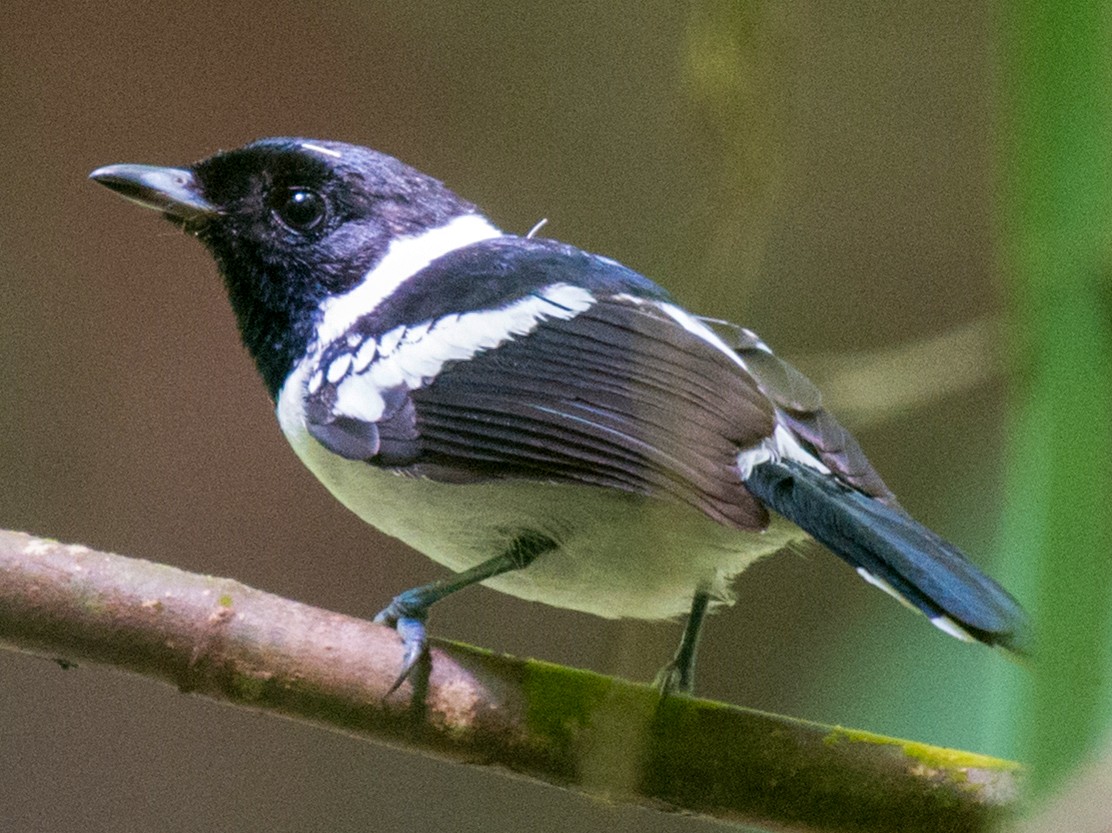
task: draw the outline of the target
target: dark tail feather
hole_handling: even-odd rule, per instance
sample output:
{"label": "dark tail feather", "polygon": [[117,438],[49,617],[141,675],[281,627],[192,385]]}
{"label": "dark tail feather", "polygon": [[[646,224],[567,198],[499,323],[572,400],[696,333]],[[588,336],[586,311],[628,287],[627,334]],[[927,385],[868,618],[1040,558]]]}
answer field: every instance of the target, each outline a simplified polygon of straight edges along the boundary
{"label": "dark tail feather", "polygon": [[889,506],[839,483],[834,478],[794,462],[780,461],[757,465],[745,484],[751,492],[772,509],[792,521],[864,575],[872,583],[892,591],[946,632],[963,639],[965,633],[981,642],[1021,654],[1029,653],[1029,625],[1025,611],[1003,588],[973,565],[958,549],[896,507]]}

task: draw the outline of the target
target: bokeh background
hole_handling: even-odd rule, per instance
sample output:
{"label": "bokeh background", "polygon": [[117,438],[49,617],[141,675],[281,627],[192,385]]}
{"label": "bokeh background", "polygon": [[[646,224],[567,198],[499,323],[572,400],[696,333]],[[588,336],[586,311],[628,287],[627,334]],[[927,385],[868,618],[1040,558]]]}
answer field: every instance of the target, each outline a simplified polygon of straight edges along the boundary
{"label": "bokeh background", "polygon": [[[1030,58],[1019,12],[1002,16],[983,3],[8,2],[0,26],[0,525],[228,577],[323,607],[371,616],[398,590],[442,575],[422,557],[377,534],[338,505],[293,458],[241,344],[216,271],[201,248],[152,214],[140,212],[84,179],[93,167],[113,162],[180,164],[269,134],[356,141],[395,154],[485,207],[503,228],[523,233],[547,217],[544,234],[617,258],[666,285],[698,313],[739,320],[820,382],[905,505],[1059,623],[1054,639],[1081,631],[1081,648],[1050,642],[1056,681],[1032,685],[1014,664],[932,630],[818,548],[749,570],[738,585],[738,606],[710,622],[701,658],[699,692],[711,698],[941,744],[1047,762],[1038,780],[1051,796],[1099,748],[1108,710],[1110,343],[1107,105],[1093,86],[1065,103],[1094,109],[1059,153],[1053,126],[1037,122],[1040,103],[1053,111],[1077,54],[1106,75],[1106,30],[1070,26],[1056,64]],[[0,830],[116,831],[711,830],[709,823],[617,807],[210,703],[97,667],[62,671],[54,662],[0,651]],[[680,635],[678,625],[607,622],[474,589],[436,607],[434,633],[493,649],[648,680]],[[1026,91],[1050,76],[1025,134]],[[1040,274],[1066,249],[1065,276]],[[1023,226],[1056,217],[1045,238]]]}

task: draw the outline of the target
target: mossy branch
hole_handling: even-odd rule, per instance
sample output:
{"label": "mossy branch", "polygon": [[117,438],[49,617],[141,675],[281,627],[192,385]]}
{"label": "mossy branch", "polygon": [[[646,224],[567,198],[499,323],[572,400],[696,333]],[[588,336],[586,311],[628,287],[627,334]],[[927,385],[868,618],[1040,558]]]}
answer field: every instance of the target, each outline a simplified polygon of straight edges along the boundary
{"label": "mossy branch", "polygon": [[652,688],[587,672],[496,655],[459,644],[434,641],[430,672],[417,693],[410,684],[386,698],[402,656],[396,634],[385,627],[279,598],[232,581],[11,532],[0,532],[0,645],[70,663],[98,663],[137,673],[222,702],[277,714],[423,754],[488,767],[622,802],[785,830],[846,831],[968,831],[985,829],[1007,812],[1016,795],[1016,766],[1005,761],[806,722],[687,697],[660,698]]}

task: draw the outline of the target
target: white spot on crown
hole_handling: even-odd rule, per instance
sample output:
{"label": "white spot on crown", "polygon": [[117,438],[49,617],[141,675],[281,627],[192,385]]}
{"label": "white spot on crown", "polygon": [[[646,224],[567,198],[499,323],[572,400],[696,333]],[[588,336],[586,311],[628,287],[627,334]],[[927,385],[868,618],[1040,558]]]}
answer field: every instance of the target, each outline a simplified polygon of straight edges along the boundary
{"label": "white spot on crown", "polygon": [[310,142],[304,142],[299,146],[303,149],[329,156],[336,158],[342,158],[342,154],[338,151],[320,146]]}

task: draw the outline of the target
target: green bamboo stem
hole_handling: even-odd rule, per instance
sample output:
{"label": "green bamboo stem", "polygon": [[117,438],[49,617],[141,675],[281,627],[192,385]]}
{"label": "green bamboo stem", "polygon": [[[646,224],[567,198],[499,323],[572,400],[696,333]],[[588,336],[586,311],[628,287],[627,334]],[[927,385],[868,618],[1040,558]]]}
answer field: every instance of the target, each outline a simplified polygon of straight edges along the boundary
{"label": "green bamboo stem", "polygon": [[1023,715],[1009,748],[1030,764],[1036,794],[1054,786],[1093,749],[1109,727],[1112,619],[1112,172],[1112,5],[1106,2],[1046,3],[1027,1],[1000,5],[1002,23],[1001,222],[1002,271],[1012,293],[1012,336],[1018,382],[1012,404],[1013,439],[1009,454],[1006,507],[1001,534],[1002,577],[1032,609],[1038,629],[1038,658],[1030,690],[1014,691],[996,710],[1006,716]]}

